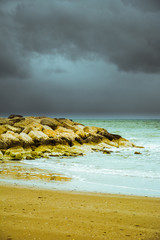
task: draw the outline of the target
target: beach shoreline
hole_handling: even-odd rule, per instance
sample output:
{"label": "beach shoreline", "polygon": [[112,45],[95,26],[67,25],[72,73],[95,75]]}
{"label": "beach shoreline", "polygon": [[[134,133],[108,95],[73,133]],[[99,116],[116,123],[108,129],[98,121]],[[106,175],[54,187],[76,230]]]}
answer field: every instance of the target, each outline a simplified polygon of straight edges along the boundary
{"label": "beach shoreline", "polygon": [[124,239],[160,239],[160,198],[152,197],[144,197],[128,195],[82,192],[70,191],[61,191],[26,187],[1,184],[0,187],[0,240],[11,239],[15,240],[22,239],[67,239],[71,240],[90,239]]}

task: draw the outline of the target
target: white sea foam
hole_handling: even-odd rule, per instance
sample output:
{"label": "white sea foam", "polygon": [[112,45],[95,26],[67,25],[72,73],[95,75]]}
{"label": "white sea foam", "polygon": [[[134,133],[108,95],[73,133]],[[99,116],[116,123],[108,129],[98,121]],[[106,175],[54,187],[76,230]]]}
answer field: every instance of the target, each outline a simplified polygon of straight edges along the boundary
{"label": "white sea foam", "polygon": [[145,178],[149,178],[160,179],[160,173],[156,173],[151,171],[143,172],[145,171],[137,171],[129,170],[131,171],[123,170],[107,169],[93,169],[81,167],[80,169],[77,165],[77,167],[70,167],[68,170],[68,171],[80,173],[84,173],[97,174],[110,175],[119,176],[140,177]]}

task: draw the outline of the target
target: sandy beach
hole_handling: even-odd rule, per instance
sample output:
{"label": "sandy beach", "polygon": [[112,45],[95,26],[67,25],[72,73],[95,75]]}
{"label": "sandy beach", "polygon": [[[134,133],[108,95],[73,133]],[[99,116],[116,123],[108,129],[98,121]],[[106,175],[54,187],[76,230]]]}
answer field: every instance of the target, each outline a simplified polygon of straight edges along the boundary
{"label": "sandy beach", "polygon": [[45,240],[52,239],[82,240],[97,239],[95,240],[105,239],[109,240],[128,239],[143,240],[141,239],[152,240],[160,239],[160,198],[140,197],[119,195],[88,193],[68,192],[45,190],[26,188],[13,186],[1,185],[0,188],[0,240],[41,239]]}

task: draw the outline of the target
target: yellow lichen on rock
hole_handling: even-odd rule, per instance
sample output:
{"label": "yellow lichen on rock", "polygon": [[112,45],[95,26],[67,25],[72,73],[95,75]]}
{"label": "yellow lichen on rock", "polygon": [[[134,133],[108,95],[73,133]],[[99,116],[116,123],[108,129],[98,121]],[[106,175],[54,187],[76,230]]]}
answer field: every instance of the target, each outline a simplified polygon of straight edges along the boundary
{"label": "yellow lichen on rock", "polygon": [[4,159],[9,160],[19,160],[24,159],[25,153],[24,149],[21,147],[13,147],[11,148],[10,148],[6,150],[4,155]]}
{"label": "yellow lichen on rock", "polygon": [[55,131],[51,129],[46,129],[46,127],[43,131],[43,133],[47,135],[47,136],[51,138],[51,137],[55,137],[56,136],[56,132]]}

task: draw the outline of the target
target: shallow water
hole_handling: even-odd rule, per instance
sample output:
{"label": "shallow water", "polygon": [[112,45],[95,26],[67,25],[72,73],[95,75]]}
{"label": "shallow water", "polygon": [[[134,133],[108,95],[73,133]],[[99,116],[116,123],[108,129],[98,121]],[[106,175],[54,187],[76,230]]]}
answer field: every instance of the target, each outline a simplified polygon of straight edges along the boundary
{"label": "shallow water", "polygon": [[[98,152],[88,154],[84,156],[74,157],[66,157],[64,158],[56,157],[49,159],[26,160],[19,162],[11,162],[0,165],[1,171],[5,169],[11,170],[16,167],[21,167],[25,173],[25,171],[29,173],[33,172],[34,167],[38,174],[50,176],[52,175],[57,176],[62,176],[70,181],[56,181],[54,177],[49,181],[44,178],[27,179],[25,178],[14,178],[8,174],[6,178],[0,174],[1,182],[8,182],[18,184],[23,184],[32,186],[34,185],[52,189],[86,191],[93,192],[114,193],[129,194],[147,196],[155,196],[160,197],[160,120],[75,120],[89,126],[96,126],[105,128],[112,133],[119,134],[135,143],[136,145],[140,145],[146,147],[138,149],[132,148],[119,149],[121,148],[111,149],[114,151],[110,154],[105,154]],[[134,154],[135,150],[142,154]]]}

